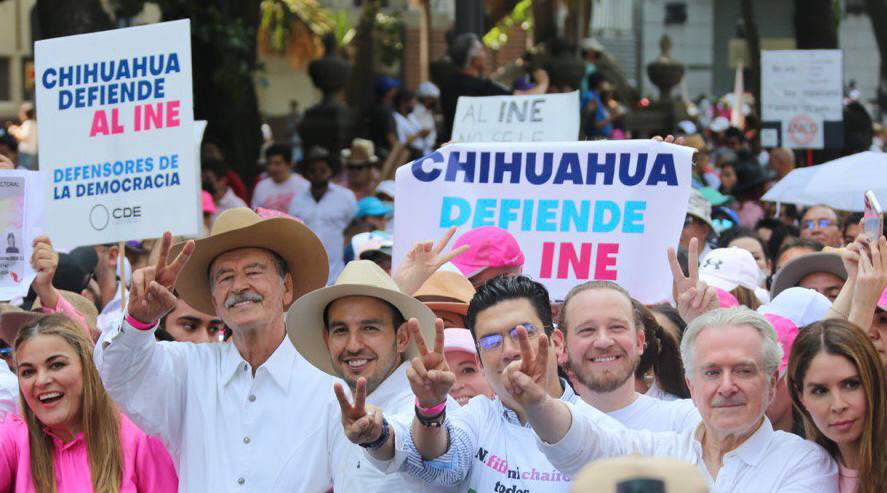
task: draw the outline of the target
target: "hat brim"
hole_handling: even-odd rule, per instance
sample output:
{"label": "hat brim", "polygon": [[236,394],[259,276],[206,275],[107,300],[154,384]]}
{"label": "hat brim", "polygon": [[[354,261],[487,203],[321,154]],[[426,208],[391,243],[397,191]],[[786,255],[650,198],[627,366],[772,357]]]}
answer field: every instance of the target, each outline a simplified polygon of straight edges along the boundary
{"label": "hat brim", "polygon": [[23,311],[21,312],[7,312],[0,315],[0,339],[6,342],[9,346],[13,345],[21,329],[26,325],[38,319],[45,317],[47,314],[35,312]]}
{"label": "hat brim", "polygon": [[[299,298],[289,309],[286,319],[287,334],[297,350],[307,361],[320,370],[330,375],[341,378],[341,374],[334,365],[327,346],[322,336],[326,329],[323,318],[326,307],[335,300],[349,296],[364,296],[377,298],[385,301],[397,308],[406,320],[415,318],[419,321],[420,331],[430,348],[435,338],[435,315],[424,303],[397,291],[361,284],[341,284],[315,290]],[[410,341],[404,354],[404,360],[409,360],[420,355],[414,340]]]}
{"label": "hat brim", "polygon": [[830,273],[846,281],[847,273],[839,254],[827,252],[817,252],[803,255],[788,262],[774,276],[771,288],[771,299],[786,289],[796,286],[803,278],[812,273],[823,272]]}
{"label": "hat brim", "polygon": [[713,223],[710,218],[704,216],[704,215],[696,213],[697,212],[692,212],[688,210],[687,215],[690,215],[695,217],[703,221],[704,222],[713,230],[715,229]]}
{"label": "hat brim", "polygon": [[467,315],[468,308],[468,304],[456,302],[424,302],[425,305],[434,312],[437,311],[442,311],[455,313],[464,317]]}
{"label": "hat brim", "polygon": [[[256,248],[269,250],[281,256],[286,262],[293,281],[293,295],[295,299],[326,284],[329,274],[329,262],[324,246],[314,233],[301,222],[288,218],[281,217],[262,220],[252,225],[196,240],[193,253],[181,272],[175,286],[177,291],[183,300],[196,309],[207,314],[216,315],[208,279],[210,265],[220,254],[242,248]],[[184,247],[185,241],[173,246],[170,252],[170,259],[174,258]]]}

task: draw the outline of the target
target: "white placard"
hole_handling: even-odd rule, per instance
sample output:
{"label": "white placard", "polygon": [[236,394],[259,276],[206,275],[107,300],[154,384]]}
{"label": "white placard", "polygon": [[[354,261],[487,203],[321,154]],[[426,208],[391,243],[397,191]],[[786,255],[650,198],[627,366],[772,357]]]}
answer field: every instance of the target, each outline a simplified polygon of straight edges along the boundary
{"label": "white placard", "polygon": [[41,234],[39,226],[43,211],[43,187],[41,181],[41,175],[37,172],[21,170],[0,170],[0,300],[6,301],[26,296],[35,274],[30,264],[33,238]]}
{"label": "white placard", "polygon": [[416,242],[439,238],[448,227],[458,226],[456,237],[477,226],[498,226],[514,234],[526,257],[523,272],[546,285],[553,300],[561,300],[570,288],[583,281],[593,279],[617,281],[642,302],[653,303],[671,299],[672,282],[666,250],[678,243],[687,208],[690,191],[692,148],[646,140],[539,143],[485,144],[453,144],[397,169],[394,260],[401,259]]}
{"label": "white placard", "polygon": [[456,142],[537,142],[574,141],[578,139],[580,118],[578,91],[568,93],[518,96],[506,96],[462,97],[458,99],[451,139]]}
{"label": "white placard", "polygon": [[180,235],[193,235],[199,232],[201,215],[195,195],[199,195],[192,102],[192,76],[189,20],[165,23],[38,41],[35,50],[40,167],[46,182],[46,229],[56,244],[71,246],[156,237],[167,231]]}
{"label": "white placard", "polygon": [[761,87],[762,97],[761,108],[764,127],[770,124],[779,130],[778,146],[791,148],[819,149],[836,146],[828,141],[825,130],[827,123],[839,124],[842,120],[842,101],[843,75],[841,50],[775,50],[761,52]]}

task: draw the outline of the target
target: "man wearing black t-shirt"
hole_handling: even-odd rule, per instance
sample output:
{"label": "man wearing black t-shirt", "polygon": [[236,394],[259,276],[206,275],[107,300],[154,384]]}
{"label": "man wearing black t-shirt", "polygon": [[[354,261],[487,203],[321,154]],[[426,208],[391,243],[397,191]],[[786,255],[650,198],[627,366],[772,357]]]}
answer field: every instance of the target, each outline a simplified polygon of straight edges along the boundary
{"label": "man wearing black t-shirt", "polygon": [[533,73],[536,85],[528,90],[512,91],[497,83],[483,77],[486,55],[483,45],[478,37],[472,33],[465,33],[458,36],[450,48],[450,57],[454,65],[461,68],[445,80],[440,89],[441,93],[440,101],[445,122],[443,133],[443,142],[450,140],[458,98],[462,96],[483,96],[545,94],[549,84],[548,73],[542,69],[536,69]]}

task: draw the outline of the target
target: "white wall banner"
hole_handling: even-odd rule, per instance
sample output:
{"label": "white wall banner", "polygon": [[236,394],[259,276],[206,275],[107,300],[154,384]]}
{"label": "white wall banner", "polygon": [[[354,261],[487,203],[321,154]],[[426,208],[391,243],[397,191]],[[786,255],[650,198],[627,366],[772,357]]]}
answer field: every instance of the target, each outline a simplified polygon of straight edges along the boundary
{"label": "white wall banner", "polygon": [[452,140],[456,142],[534,142],[576,141],[579,134],[580,115],[578,91],[567,93],[519,96],[506,96],[462,97],[458,99],[452,134]]}
{"label": "white wall banner", "polygon": [[58,245],[72,246],[156,237],[168,230],[178,235],[193,235],[199,232],[202,217],[195,198],[199,192],[192,103],[192,76],[189,20],[165,23],[38,41],[35,48],[40,167],[46,182],[46,229]]}
{"label": "white wall banner", "polygon": [[677,245],[685,217],[690,190],[692,148],[647,140],[541,143],[483,144],[452,144],[397,169],[394,260],[402,259],[415,242],[436,239],[450,226],[458,226],[455,238],[471,229],[483,226],[499,226],[515,236],[526,257],[523,273],[547,285],[553,300],[562,300],[570,288],[585,280],[612,280],[621,284],[642,302],[653,303],[671,299],[672,282],[666,248]]}
{"label": "white wall banner", "polygon": [[761,105],[762,119],[761,142],[764,147],[780,147],[814,149],[843,147],[843,71],[841,50],[773,50],[761,52]]}
{"label": "white wall banner", "polygon": [[0,300],[6,301],[26,296],[30,285],[36,275],[30,265],[33,238],[42,233],[39,227],[43,211],[43,187],[40,173],[22,170],[0,170]]}

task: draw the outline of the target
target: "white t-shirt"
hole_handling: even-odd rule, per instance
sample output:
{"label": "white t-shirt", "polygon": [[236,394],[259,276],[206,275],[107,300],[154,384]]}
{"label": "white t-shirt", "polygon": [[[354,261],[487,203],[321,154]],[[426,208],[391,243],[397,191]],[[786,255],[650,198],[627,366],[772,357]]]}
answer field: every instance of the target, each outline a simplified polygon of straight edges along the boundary
{"label": "white t-shirt", "polygon": [[425,154],[427,154],[433,151],[437,140],[436,127],[433,113],[421,104],[417,104],[412,113],[409,115],[409,119],[420,129],[428,129],[432,131],[426,137],[418,139],[414,142],[415,146]]}
{"label": "white t-shirt", "polygon": [[257,183],[252,199],[251,207],[254,209],[259,207],[278,211],[288,213],[290,205],[294,198],[305,193],[310,188],[310,184],[301,176],[293,173],[287,180],[279,184],[269,177],[265,177]]}
{"label": "white t-shirt", "polygon": [[701,420],[698,410],[690,399],[667,401],[656,399],[643,394],[636,394],[636,400],[631,404],[621,409],[606,414],[630,429],[647,430],[655,432],[667,431],[680,432],[697,426]]}
{"label": "white t-shirt", "polygon": [[7,414],[16,412],[19,399],[19,393],[18,382],[16,377],[9,368],[5,361],[0,360],[0,422],[4,421]]}
{"label": "white t-shirt", "polygon": [[659,386],[657,381],[654,380],[652,384],[644,394],[648,396],[657,399],[667,401],[679,400],[681,398],[664,390]]}
{"label": "white t-shirt", "polygon": [[[398,141],[405,145],[407,144],[407,138],[420,132],[421,128],[415,121],[395,111],[394,118],[396,125],[396,132]],[[424,143],[416,138],[410,145],[415,148],[420,149]]]}

